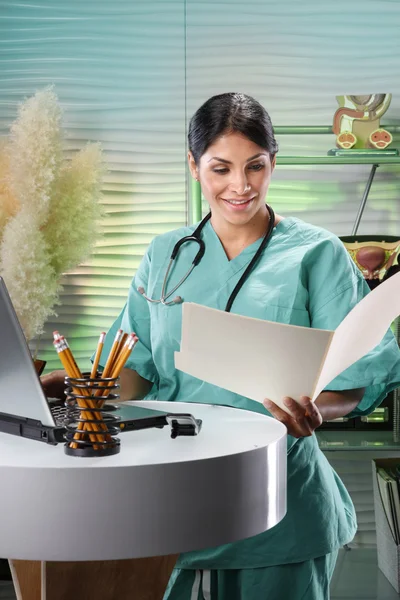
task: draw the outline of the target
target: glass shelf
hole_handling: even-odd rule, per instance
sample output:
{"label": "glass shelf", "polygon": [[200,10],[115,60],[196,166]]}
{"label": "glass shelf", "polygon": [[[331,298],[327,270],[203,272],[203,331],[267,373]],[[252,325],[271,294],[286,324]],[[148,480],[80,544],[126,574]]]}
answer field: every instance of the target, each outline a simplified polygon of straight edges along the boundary
{"label": "glass shelf", "polygon": [[316,436],[321,450],[326,451],[379,451],[396,450],[400,452],[400,436],[395,440],[394,434],[390,431],[340,430],[318,430]]}
{"label": "glass shelf", "polygon": [[371,165],[375,164],[380,165],[395,164],[400,165],[400,156],[385,156],[377,157],[376,155],[370,156],[367,154],[363,156],[330,156],[326,155],[304,156],[280,156],[278,153],[277,158],[277,164],[282,165],[323,165],[346,164],[351,165],[358,164]]}
{"label": "glass shelf", "polygon": [[[274,131],[275,135],[317,135],[315,134],[323,135],[327,135],[329,134],[334,135],[332,129],[332,125],[314,125],[310,126],[296,125],[290,126],[275,126]],[[380,126],[393,134],[397,134],[400,133],[400,125],[396,124],[385,124],[385,123]]]}

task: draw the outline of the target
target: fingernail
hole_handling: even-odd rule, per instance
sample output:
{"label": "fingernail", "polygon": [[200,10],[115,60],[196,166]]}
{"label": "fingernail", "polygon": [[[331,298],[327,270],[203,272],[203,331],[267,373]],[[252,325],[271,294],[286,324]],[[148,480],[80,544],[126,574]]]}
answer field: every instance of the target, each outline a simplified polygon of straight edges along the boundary
{"label": "fingernail", "polygon": [[272,407],[272,403],[271,400],[267,399],[265,399],[264,402],[264,406],[268,408],[271,408]]}
{"label": "fingernail", "polygon": [[283,401],[286,406],[290,406],[293,402],[292,398],[288,397],[285,397],[283,400]]}

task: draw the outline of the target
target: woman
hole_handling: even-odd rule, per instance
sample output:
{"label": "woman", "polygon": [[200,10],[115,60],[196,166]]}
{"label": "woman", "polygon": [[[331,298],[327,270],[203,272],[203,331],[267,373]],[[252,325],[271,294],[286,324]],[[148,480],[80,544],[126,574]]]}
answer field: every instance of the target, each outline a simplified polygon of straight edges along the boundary
{"label": "woman", "polygon": [[[325,420],[343,416],[368,414],[380,403],[389,391],[400,384],[400,355],[393,337],[389,332],[377,348],[333,381],[313,405],[307,397],[298,402],[286,398],[287,413],[266,399],[265,406],[182,373],[174,369],[174,353],[180,347],[182,305],[172,300],[177,293],[182,299],[248,316],[297,325],[334,330],[351,309],[369,290],[338,238],[326,231],[294,218],[275,215],[265,202],[278,150],[269,116],[257,101],[242,94],[223,94],[213,97],[200,107],[190,122],[188,159],[191,173],[200,183],[211,210],[211,219],[204,223],[200,235],[205,244],[205,255],[189,276],[169,298],[170,305],[148,301],[159,299],[172,249],[181,238],[193,233],[196,226],[187,227],[159,236],[153,240],[133,280],[126,306],[108,334],[106,357],[117,328],[136,332],[140,340],[121,376],[121,395],[123,399],[155,397],[161,400],[223,404],[270,414],[284,423],[288,430],[288,511],[281,523],[263,534],[232,544],[182,555],[173,573],[164,600],[216,599],[221,600],[297,600],[321,600],[329,597],[329,584],[339,547],[351,541],[356,531],[355,512],[348,493],[320,450],[313,432]],[[182,245],[167,281],[167,293],[185,276],[198,250],[198,245],[193,242]],[[238,290],[237,285],[253,259],[252,267]],[[271,235],[257,254],[270,227]],[[56,379],[49,376],[48,383]]]}

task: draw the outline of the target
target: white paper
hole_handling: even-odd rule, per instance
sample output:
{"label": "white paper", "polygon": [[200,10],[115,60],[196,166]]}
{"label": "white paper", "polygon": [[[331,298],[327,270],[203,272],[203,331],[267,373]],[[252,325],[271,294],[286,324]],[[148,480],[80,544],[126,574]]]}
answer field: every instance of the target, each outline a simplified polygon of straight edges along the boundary
{"label": "white paper", "polygon": [[187,373],[205,381],[260,402],[268,398],[282,406],[282,397],[289,396],[297,399],[302,395],[312,395],[328,348],[333,334],[329,331],[293,326],[241,316],[190,303],[183,303],[183,318],[181,352],[175,354],[175,367]]}
{"label": "white paper", "polygon": [[287,411],[281,400],[286,396],[296,399],[303,395],[310,396],[314,400],[330,381],[379,344],[393,320],[400,314],[400,274],[396,274],[367,295],[347,316],[335,332],[283,324],[237,315],[191,303],[183,303],[183,314],[181,350],[175,353],[175,364],[176,368],[202,380],[260,402],[268,397]]}
{"label": "white paper", "polygon": [[379,344],[393,321],[400,315],[400,272],[381,284],[359,302],[336,329],[322,370],[313,395],[313,401],[319,394],[332,380]]}

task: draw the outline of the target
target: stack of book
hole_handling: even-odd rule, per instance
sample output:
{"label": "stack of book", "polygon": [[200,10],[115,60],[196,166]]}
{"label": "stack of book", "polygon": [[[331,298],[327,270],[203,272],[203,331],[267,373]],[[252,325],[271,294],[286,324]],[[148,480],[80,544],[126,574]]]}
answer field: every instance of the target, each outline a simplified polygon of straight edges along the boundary
{"label": "stack of book", "polygon": [[398,593],[400,594],[400,458],[376,458],[372,462],[374,497],[374,503],[376,524],[378,563],[380,569]]}
{"label": "stack of book", "polygon": [[379,467],[377,469],[377,481],[383,507],[389,527],[396,545],[400,545],[400,460],[398,465]]}

